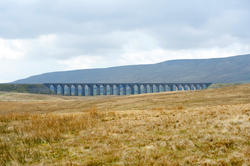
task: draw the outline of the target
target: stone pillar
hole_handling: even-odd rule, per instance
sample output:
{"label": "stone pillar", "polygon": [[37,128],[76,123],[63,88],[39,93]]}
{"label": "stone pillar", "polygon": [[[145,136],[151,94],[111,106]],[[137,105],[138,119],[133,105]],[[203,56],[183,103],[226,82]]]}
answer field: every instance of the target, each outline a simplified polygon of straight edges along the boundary
{"label": "stone pillar", "polygon": [[193,84],[192,86],[194,90],[198,90],[197,89],[196,85]]}
{"label": "stone pillar", "polygon": [[166,86],[163,84],[161,85],[163,89],[163,92],[166,92]]}
{"label": "stone pillar", "polygon": [[165,91],[164,90],[164,88],[160,83],[159,88],[159,92]]}
{"label": "stone pillar", "polygon": [[178,84],[176,85],[177,89],[176,87],[177,90],[175,91],[179,91],[179,85]]}
{"label": "stone pillar", "polygon": [[81,96],[85,96],[86,95],[85,90],[85,85],[81,85]]}
{"label": "stone pillar", "polygon": [[103,85],[103,95],[107,95],[107,85]]}
{"label": "stone pillar", "polygon": [[135,94],[134,87],[133,85],[128,86],[130,87],[131,91],[131,95],[134,95]]}
{"label": "stone pillar", "polygon": [[122,94],[125,95],[126,95],[126,85],[122,85]]}
{"label": "stone pillar", "polygon": [[159,93],[159,85],[157,84],[155,84],[156,89],[156,93]]}
{"label": "stone pillar", "polygon": [[96,85],[96,95],[99,96],[100,96],[100,85]]}
{"label": "stone pillar", "polygon": [[183,91],[183,87],[184,88],[182,84],[179,84],[179,89],[178,87],[179,91]]}
{"label": "stone pillar", "polygon": [[78,85],[74,85],[75,89],[74,95],[77,96],[78,96]]}
{"label": "stone pillar", "polygon": [[174,91],[172,89],[172,85],[170,84],[168,84],[169,90],[170,91]]}
{"label": "stone pillar", "polygon": [[123,95],[124,91],[123,93],[123,85],[120,85],[119,88],[120,91],[118,92],[120,92],[119,95]]}
{"label": "stone pillar", "polygon": [[185,85],[187,84],[183,84],[183,90],[186,91],[188,90],[187,86]]}
{"label": "stone pillar", "polygon": [[56,95],[57,95],[57,85],[53,85],[54,91],[53,93]]}
{"label": "stone pillar", "polygon": [[113,85],[109,85],[110,89],[110,95],[114,95],[114,86]]}
{"label": "stone pillar", "polygon": [[150,92],[148,93],[154,93],[153,90],[153,85],[151,84],[149,84],[149,90]]}
{"label": "stone pillar", "polygon": [[148,89],[146,84],[143,85],[144,89],[143,87],[144,90],[144,93],[148,93]]}
{"label": "stone pillar", "polygon": [[161,92],[161,85],[158,85],[158,92]]}
{"label": "stone pillar", "polygon": [[140,84],[135,85],[137,86],[138,92],[136,93],[141,94],[141,88]]}
{"label": "stone pillar", "polygon": [[152,84],[152,93],[157,93],[156,90],[156,85],[154,84]]}
{"label": "stone pillar", "polygon": [[146,88],[144,84],[142,84],[142,92],[140,93],[146,93]]}
{"label": "stone pillar", "polygon": [[189,89],[187,84],[185,84],[183,85],[184,91],[187,91]]}
{"label": "stone pillar", "polygon": [[198,88],[196,84],[194,86],[196,91],[197,89],[198,91]]}
{"label": "stone pillar", "polygon": [[147,91],[145,85],[143,83],[142,87],[143,93],[146,93]]}
{"label": "stone pillar", "polygon": [[166,90],[166,88],[164,84],[160,85],[162,86],[162,91],[165,92]]}
{"label": "stone pillar", "polygon": [[165,92],[170,91],[170,87],[166,84],[164,86],[164,90]]}
{"label": "stone pillar", "polygon": [[120,93],[120,85],[118,85],[116,86],[117,90],[117,94],[119,97]]}
{"label": "stone pillar", "polygon": [[64,96],[64,90],[65,92],[64,87],[64,85],[62,85],[64,84],[60,85],[61,89],[61,95]]}
{"label": "stone pillar", "polygon": [[179,85],[177,83],[176,87],[176,91],[179,91]]}
{"label": "stone pillar", "polygon": [[69,96],[71,96],[72,95],[71,86],[72,85],[68,85],[69,91]]}
{"label": "stone pillar", "polygon": [[172,91],[178,91],[178,86],[177,85],[173,85],[172,89],[174,90]]}
{"label": "stone pillar", "polygon": [[88,85],[88,87],[89,93],[88,91],[89,95],[89,96],[93,96],[94,95],[93,91],[94,93],[94,86],[92,85]]}
{"label": "stone pillar", "polygon": [[[90,85],[87,85],[86,83],[85,88],[86,86],[85,92],[85,96],[89,95],[90,93]],[[86,89],[87,89],[87,90],[86,91]]]}

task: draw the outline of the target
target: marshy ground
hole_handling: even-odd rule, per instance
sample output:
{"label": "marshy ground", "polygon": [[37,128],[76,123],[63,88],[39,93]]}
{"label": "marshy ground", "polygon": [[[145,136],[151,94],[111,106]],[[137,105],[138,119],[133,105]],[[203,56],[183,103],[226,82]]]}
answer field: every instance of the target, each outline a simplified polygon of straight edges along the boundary
{"label": "marshy ground", "polygon": [[246,165],[250,165],[250,84],[239,85],[199,91],[161,93],[130,96],[88,97],[69,97],[0,92],[0,165],[172,165]]}

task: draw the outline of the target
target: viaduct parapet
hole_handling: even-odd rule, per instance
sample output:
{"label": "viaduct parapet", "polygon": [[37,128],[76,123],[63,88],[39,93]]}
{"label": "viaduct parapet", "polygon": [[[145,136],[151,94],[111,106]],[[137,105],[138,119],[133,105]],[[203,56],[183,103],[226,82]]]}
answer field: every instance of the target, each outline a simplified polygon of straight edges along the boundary
{"label": "viaduct parapet", "polygon": [[155,93],[171,91],[197,90],[200,90],[205,89],[213,83],[46,83],[43,85],[47,86],[50,90],[51,94],[61,95],[74,96],[88,96],[109,95],[130,95],[148,93]]}

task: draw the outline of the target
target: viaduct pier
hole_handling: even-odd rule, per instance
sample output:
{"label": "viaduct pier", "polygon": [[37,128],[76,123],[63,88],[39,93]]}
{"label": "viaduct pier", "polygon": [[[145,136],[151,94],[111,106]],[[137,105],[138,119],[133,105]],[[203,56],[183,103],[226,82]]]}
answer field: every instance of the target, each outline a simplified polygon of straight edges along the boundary
{"label": "viaduct pier", "polygon": [[45,83],[44,85],[50,89],[51,94],[59,95],[76,96],[88,96],[109,95],[130,95],[148,93],[155,93],[171,91],[197,90],[200,90],[205,89],[213,83]]}

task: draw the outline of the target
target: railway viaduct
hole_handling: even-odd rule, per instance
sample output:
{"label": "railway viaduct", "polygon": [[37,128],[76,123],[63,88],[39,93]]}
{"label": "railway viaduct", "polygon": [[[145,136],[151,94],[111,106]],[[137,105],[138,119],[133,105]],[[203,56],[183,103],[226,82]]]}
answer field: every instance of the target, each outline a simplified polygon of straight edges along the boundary
{"label": "railway viaduct", "polygon": [[130,95],[148,93],[156,93],[169,91],[200,90],[205,89],[210,85],[213,83],[45,83],[44,85],[48,87],[50,90],[51,94],[61,95],[74,96],[88,96],[109,95]]}

